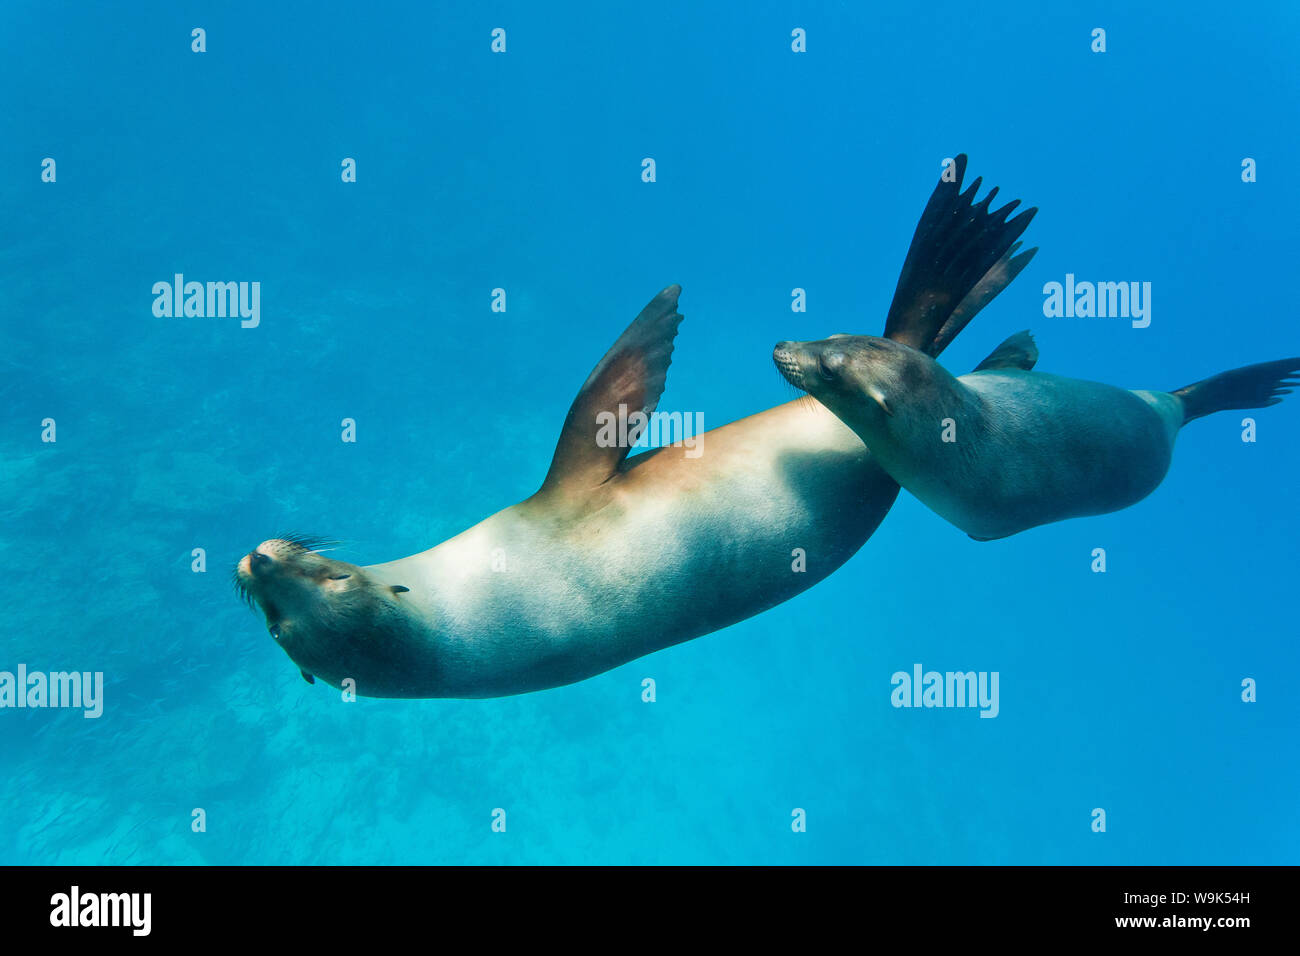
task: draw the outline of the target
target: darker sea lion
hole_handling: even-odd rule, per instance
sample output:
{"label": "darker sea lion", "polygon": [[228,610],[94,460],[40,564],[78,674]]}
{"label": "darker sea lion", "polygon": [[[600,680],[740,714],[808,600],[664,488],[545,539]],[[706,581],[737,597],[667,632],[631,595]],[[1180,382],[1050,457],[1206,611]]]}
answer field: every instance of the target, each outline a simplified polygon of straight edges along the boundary
{"label": "darker sea lion", "polygon": [[830,408],[864,440],[877,462],[897,481],[930,508],[977,540],[1002,538],[1041,524],[1120,510],[1144,498],[1160,484],[1169,468],[1175,439],[1183,424],[1221,410],[1265,407],[1280,402],[1300,373],[1300,357],[1232,370],[1171,392],[1133,390],[1031,371],[1039,354],[1028,331],[1009,338],[973,372],[956,378],[921,350],[883,338],[844,336],[816,342],[778,344],[773,357],[786,378]]}
{"label": "darker sea lion", "polygon": [[[660,649],[715,631],[783,602],[816,583],[852,556],[879,525],[899,488],[874,462],[860,439],[827,410],[796,400],[703,434],[698,457],[668,446],[636,455],[599,439],[600,421],[623,406],[649,414],[660,400],[679,322],[677,286],[668,287],[651,301],[590,374],[567,415],[548,474],[538,493],[423,553],[366,568],[326,558],[308,539],[272,538],[244,557],[236,569],[237,587],[265,615],[268,629],[309,681],[318,678],[337,687],[350,677],[358,694],[385,697],[488,697],[528,692],[579,681]],[[1021,269],[1032,253],[1016,254],[1017,240],[1033,212],[1008,220],[1012,205],[989,214],[989,199],[973,204],[979,181],[961,193],[965,156],[954,162],[955,177],[936,186],[911,243],[885,333],[904,340],[950,338]],[[797,550],[807,569],[796,572]]]}

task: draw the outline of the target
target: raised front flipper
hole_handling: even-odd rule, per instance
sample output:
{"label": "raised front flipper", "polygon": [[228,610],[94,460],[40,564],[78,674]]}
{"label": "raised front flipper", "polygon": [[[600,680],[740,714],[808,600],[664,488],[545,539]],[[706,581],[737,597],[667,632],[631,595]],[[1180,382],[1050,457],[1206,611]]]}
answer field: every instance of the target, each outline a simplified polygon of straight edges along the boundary
{"label": "raised front flipper", "polygon": [[604,440],[598,436],[609,434],[609,421],[630,420],[635,412],[648,417],[655,409],[663,391],[678,326],[684,317],[676,310],[681,286],[671,285],[656,296],[623,333],[590,374],[568,412],[548,474],[538,495],[579,494],[601,484],[617,473],[629,452],[633,437],[626,442]]}
{"label": "raised front flipper", "polygon": [[1014,247],[1037,210],[1029,209],[1008,220],[1019,199],[989,213],[997,188],[993,188],[978,205],[972,202],[982,182],[978,177],[964,194],[960,191],[968,159],[963,153],[954,160],[952,181],[940,179],[921,217],[904,263],[886,321],[883,336],[936,357],[970,319],[1023,269],[1036,250],[1014,255]]}
{"label": "raised front flipper", "polygon": [[1017,254],[1022,243],[1017,241],[980,280],[958,305],[936,336],[932,345],[934,355],[939,354],[972,319],[976,314],[1014,280],[1038,251],[1036,247]]}

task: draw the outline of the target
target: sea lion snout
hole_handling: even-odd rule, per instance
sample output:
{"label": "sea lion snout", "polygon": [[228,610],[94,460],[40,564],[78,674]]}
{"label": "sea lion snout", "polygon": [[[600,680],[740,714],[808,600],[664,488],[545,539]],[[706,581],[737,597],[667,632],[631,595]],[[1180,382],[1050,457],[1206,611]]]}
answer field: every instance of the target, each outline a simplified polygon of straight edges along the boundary
{"label": "sea lion snout", "polygon": [[237,564],[236,569],[236,578],[242,580],[252,578],[256,569],[265,561],[270,561],[267,557],[254,550],[243,556]]}
{"label": "sea lion snout", "polygon": [[773,360],[781,374],[793,385],[798,388],[803,388],[802,373],[798,353],[801,343],[790,341],[783,341],[776,345],[773,352]]}
{"label": "sea lion snout", "polygon": [[277,562],[277,558],[283,556],[290,543],[280,539],[270,539],[263,542],[243,557],[238,563],[236,572],[239,577],[252,578],[260,574],[270,571]]}
{"label": "sea lion snout", "polygon": [[785,341],[777,344],[773,353],[773,359],[782,375],[795,387],[816,395],[822,386],[838,383],[839,379],[852,364],[850,353],[843,341],[848,336],[835,336],[824,340],[808,342]]}
{"label": "sea lion snout", "polygon": [[324,580],[341,581],[350,577],[351,567],[317,554],[315,549],[323,546],[326,542],[291,536],[265,540],[238,561],[234,575],[236,588],[250,603],[255,602],[265,609],[268,597],[278,606],[286,602],[286,590],[311,590]]}

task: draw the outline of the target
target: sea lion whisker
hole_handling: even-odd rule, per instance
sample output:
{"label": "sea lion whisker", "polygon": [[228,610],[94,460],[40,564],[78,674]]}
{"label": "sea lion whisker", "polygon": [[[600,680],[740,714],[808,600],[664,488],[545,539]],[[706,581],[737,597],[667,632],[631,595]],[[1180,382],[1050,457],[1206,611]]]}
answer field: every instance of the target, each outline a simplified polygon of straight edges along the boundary
{"label": "sea lion whisker", "polygon": [[804,392],[797,400],[804,410],[811,413],[815,413],[820,403],[811,393]]}
{"label": "sea lion whisker", "polygon": [[239,575],[238,565],[232,572],[232,584],[240,600],[248,606],[250,610],[254,609],[254,599],[252,593]]}
{"label": "sea lion whisker", "polygon": [[332,539],[295,532],[286,532],[277,536],[278,539],[287,543],[302,552],[315,552],[326,549],[340,547],[342,542]]}

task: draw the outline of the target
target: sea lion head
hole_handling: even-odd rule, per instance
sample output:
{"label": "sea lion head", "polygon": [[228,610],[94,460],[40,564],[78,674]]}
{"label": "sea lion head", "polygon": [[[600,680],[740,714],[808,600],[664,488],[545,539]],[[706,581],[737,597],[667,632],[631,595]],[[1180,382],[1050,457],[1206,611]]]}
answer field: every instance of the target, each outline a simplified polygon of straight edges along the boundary
{"label": "sea lion head", "polygon": [[397,661],[385,653],[391,642],[415,617],[401,602],[400,595],[408,589],[380,582],[364,568],[327,557],[318,551],[326,542],[299,536],[287,536],[264,541],[239,561],[234,572],[235,587],[244,599],[264,614],[268,631],[310,681],[315,675],[338,687],[344,678],[354,678],[359,688],[376,680],[386,680]]}
{"label": "sea lion head", "polygon": [[931,357],[916,349],[885,338],[839,334],[823,340],[808,342],[781,342],[774,348],[773,359],[781,373],[790,383],[816,398],[857,433],[874,453],[881,442],[901,429],[911,429],[919,407],[931,405],[928,399],[936,393],[935,384],[950,376]]}

